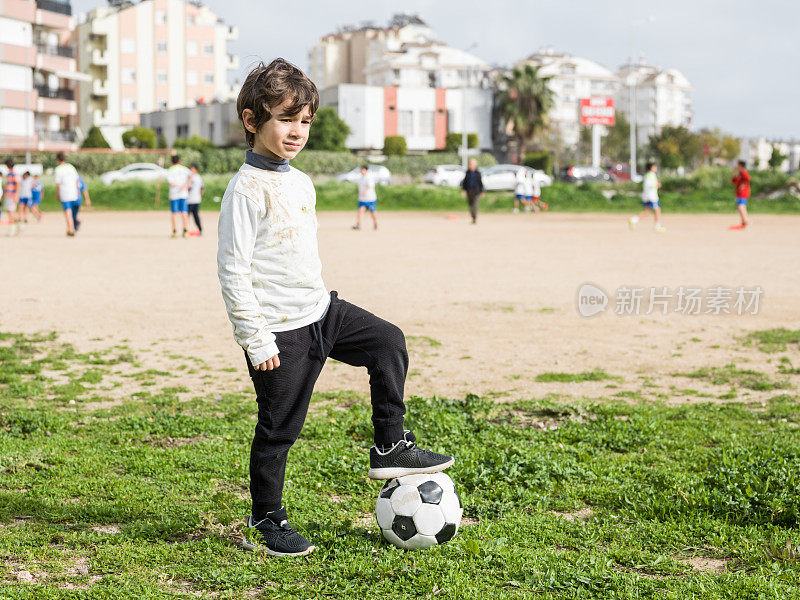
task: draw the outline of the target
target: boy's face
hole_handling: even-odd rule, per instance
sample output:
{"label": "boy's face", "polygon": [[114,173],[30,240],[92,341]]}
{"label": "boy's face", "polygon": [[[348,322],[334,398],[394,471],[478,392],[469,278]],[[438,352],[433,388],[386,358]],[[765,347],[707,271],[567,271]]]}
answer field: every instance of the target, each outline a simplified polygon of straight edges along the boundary
{"label": "boy's face", "polygon": [[361,175],[364,176],[367,174],[367,169],[361,168],[360,171]]}
{"label": "boy's face", "polygon": [[297,115],[289,115],[284,111],[291,106],[291,101],[287,100],[281,105],[271,109],[272,116],[257,132],[252,125],[253,113],[247,108],[243,114],[244,126],[251,132],[255,134],[255,139],[253,148],[254,152],[276,159],[292,159],[301,151],[307,142],[312,119],[309,107],[304,107]]}

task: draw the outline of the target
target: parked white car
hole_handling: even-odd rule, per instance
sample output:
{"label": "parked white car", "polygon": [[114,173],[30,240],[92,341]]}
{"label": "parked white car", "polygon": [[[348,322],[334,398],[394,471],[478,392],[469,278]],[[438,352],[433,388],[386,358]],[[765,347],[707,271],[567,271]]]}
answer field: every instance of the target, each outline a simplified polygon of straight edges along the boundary
{"label": "parked white car", "polygon": [[465,169],[459,165],[446,164],[435,166],[424,175],[423,180],[427,183],[442,186],[459,187],[464,179],[465,173]]}
{"label": "parked white car", "polygon": [[104,173],[100,176],[101,180],[106,186],[116,181],[124,181],[136,179],[146,181],[150,181],[158,179],[166,179],[167,173],[166,169],[152,163],[134,163],[117,170]]}
{"label": "parked white car", "polygon": [[[373,177],[377,184],[382,185],[391,185],[391,173],[388,168],[381,165],[369,164],[368,167],[368,175]],[[353,183],[357,183],[359,178],[361,177],[361,168],[360,166],[337,176],[338,181],[345,181]]]}
{"label": "parked white car", "polygon": [[[483,185],[485,190],[506,190],[513,191],[516,186],[516,175],[521,166],[512,164],[498,164],[480,169]],[[552,184],[552,178],[542,171],[533,169],[529,167],[522,167],[536,180],[541,188]]]}

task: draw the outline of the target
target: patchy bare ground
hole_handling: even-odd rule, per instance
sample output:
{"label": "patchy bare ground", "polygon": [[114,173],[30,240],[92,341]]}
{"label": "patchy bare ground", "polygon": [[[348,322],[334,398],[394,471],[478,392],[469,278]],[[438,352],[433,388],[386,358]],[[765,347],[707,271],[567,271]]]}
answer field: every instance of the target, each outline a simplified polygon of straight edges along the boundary
{"label": "patchy bare ground", "polygon": [[[800,277],[786,266],[800,264],[800,244],[795,243],[800,218],[792,216],[755,216],[753,228],[741,233],[726,230],[734,216],[665,215],[668,233],[656,236],[647,226],[630,233],[622,216],[602,214],[484,215],[476,228],[438,213],[382,213],[380,231],[352,232],[350,213],[321,213],[319,238],[326,285],[344,297],[398,324],[407,333],[410,358],[407,393],[461,397],[469,391],[502,400],[541,396],[630,397],[676,402],[724,400],[731,387],[679,376],[704,366],[735,365],[775,375],[775,357],[743,345],[739,339],[745,332],[800,323]],[[82,404],[87,408],[106,408],[125,400],[131,377],[158,387],[186,388],[176,394],[188,398],[250,389],[250,383],[224,311],[215,272],[215,214],[205,213],[208,235],[201,238],[169,239],[167,213],[88,212],[80,237],[65,239],[58,216],[50,215],[15,238],[0,236],[0,249],[5,265],[0,295],[2,331],[56,331],[79,352],[99,351],[118,360]],[[757,316],[660,314],[616,317],[612,310],[591,320],[579,317],[575,306],[576,291],[583,282],[592,282],[612,293],[621,286],[662,287],[760,286],[764,291]],[[330,361],[319,380],[318,390],[369,390],[365,371]],[[615,378],[581,383],[540,382],[535,378],[545,372],[576,373],[601,368]],[[775,392],[740,389],[737,399],[759,403]],[[782,352],[800,366],[800,349]],[[798,375],[782,376],[796,386]]]}

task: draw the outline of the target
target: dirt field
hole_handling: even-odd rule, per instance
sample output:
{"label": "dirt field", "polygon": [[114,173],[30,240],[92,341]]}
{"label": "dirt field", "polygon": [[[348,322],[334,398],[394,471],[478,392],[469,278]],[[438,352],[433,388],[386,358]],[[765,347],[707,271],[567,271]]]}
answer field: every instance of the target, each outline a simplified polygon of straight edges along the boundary
{"label": "dirt field", "polygon": [[[730,388],[674,375],[704,367],[730,364],[775,375],[776,356],[743,345],[740,337],[749,330],[797,326],[800,321],[800,217],[757,216],[748,232],[728,232],[734,216],[666,215],[667,234],[654,234],[651,222],[630,233],[623,216],[586,214],[486,215],[473,227],[462,213],[457,220],[435,213],[382,213],[380,231],[350,231],[353,214],[321,212],[319,236],[325,283],[344,297],[398,324],[407,334],[411,361],[407,393],[461,397],[470,392],[503,398],[542,397],[549,393],[596,398],[635,389],[672,402],[717,396]],[[166,380],[206,395],[250,388],[241,351],[233,341],[216,278],[216,214],[203,214],[208,233],[203,238],[169,239],[168,213],[86,212],[79,237],[66,239],[62,219],[53,213],[12,239],[1,233],[0,332],[55,331],[81,351],[123,346],[140,356],[141,367],[177,373]],[[624,285],[649,288],[762,286],[763,294],[757,315],[689,316],[678,313],[616,317],[613,293]],[[366,371],[329,361],[317,390],[368,390]],[[581,318],[576,309],[576,291],[585,282],[595,283],[613,296],[607,312],[591,319]],[[616,379],[578,383],[543,383],[534,379],[543,372],[579,372],[602,368]],[[776,393],[747,391],[738,397],[756,400]],[[792,348],[782,354],[800,366],[800,354]],[[180,369],[187,362],[203,368]]]}

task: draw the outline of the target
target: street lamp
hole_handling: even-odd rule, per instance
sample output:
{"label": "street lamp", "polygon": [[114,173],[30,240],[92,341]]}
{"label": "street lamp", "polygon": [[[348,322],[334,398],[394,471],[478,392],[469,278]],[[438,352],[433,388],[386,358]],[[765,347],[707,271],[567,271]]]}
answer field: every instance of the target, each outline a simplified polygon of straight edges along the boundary
{"label": "street lamp", "polygon": [[645,24],[654,22],[656,20],[655,16],[651,15],[644,19],[636,20],[631,23],[630,38],[630,71],[628,74],[629,94],[630,130],[630,163],[629,167],[630,171],[631,179],[636,175],[637,157],[637,142],[636,138],[637,118],[636,80],[637,76],[634,71],[635,66],[633,34],[634,36],[634,28]]}
{"label": "street lamp", "polygon": [[[462,109],[461,114],[462,142],[461,148],[462,150],[462,167],[466,170],[468,166],[468,141],[466,119],[466,103],[467,89],[466,85],[462,89]],[[477,42],[473,42],[464,52],[468,53],[479,45]],[[469,74],[467,77],[467,85],[469,82]],[[469,72],[469,68],[464,70]]]}

